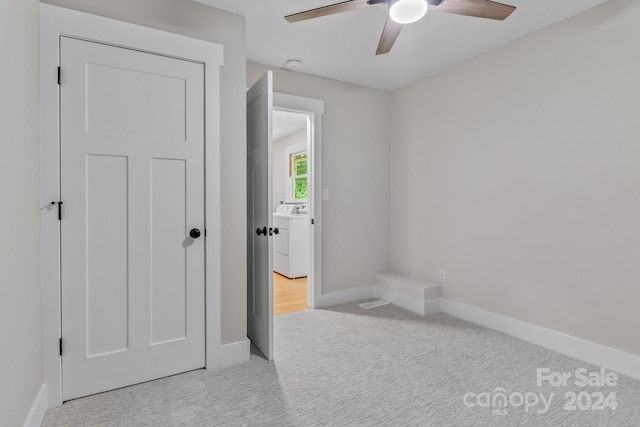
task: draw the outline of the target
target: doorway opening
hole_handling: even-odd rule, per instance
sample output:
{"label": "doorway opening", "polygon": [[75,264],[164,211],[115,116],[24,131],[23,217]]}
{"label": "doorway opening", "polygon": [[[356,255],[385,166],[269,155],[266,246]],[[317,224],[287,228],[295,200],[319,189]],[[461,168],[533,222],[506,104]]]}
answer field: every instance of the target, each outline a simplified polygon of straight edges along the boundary
{"label": "doorway opening", "polygon": [[311,219],[310,215],[312,203],[312,172],[314,158],[312,151],[311,117],[309,113],[287,110],[274,106],[273,116],[272,179],[273,226],[280,231],[273,239],[273,300],[275,316],[305,310],[311,307],[309,283],[311,260]]}

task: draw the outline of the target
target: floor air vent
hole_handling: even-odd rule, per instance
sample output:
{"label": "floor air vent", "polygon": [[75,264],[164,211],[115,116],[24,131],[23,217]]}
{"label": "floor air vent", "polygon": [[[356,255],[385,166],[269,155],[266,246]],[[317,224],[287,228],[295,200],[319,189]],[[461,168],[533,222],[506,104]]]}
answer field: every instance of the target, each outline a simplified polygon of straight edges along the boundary
{"label": "floor air vent", "polygon": [[359,306],[365,309],[369,309],[385,305],[390,304],[388,301],[382,300],[375,300],[377,301],[373,301],[359,304]]}

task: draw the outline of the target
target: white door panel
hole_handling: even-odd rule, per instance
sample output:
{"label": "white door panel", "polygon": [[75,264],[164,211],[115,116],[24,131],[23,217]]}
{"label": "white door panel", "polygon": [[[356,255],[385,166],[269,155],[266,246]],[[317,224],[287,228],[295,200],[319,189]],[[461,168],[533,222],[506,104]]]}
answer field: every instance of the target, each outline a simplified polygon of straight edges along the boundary
{"label": "white door panel", "polygon": [[191,228],[204,229],[204,65],[152,54],[63,37],[61,41],[61,194],[64,202],[61,228],[63,372],[63,396],[65,400],[199,368],[204,366],[204,238],[194,239],[188,236]]}
{"label": "white door panel", "polygon": [[[186,163],[183,159],[151,159],[151,278],[150,282],[151,300],[151,345],[169,341],[187,338],[186,309],[187,279],[186,274],[187,270],[185,246],[187,242],[184,231],[188,228],[185,204],[176,204],[174,200],[187,200]],[[165,262],[168,258],[172,262]]]}
{"label": "white door panel", "polygon": [[88,77],[87,134],[102,134],[111,136],[140,137],[147,140],[151,138],[184,142],[186,121],[185,114],[185,80],[136,70],[118,68],[109,64],[87,64],[86,72]]}
{"label": "white door panel", "polygon": [[128,276],[129,264],[127,254],[128,250],[128,202],[127,197],[128,183],[127,174],[128,166],[127,157],[118,156],[86,155],[86,259],[85,263],[87,314],[87,357],[93,357],[128,350],[129,344],[127,317],[129,297],[128,292]]}
{"label": "white door panel", "polygon": [[271,165],[272,131],[272,107],[273,103],[272,74],[269,70],[247,93],[247,255],[248,272],[247,283],[247,335],[268,360],[273,359],[273,262],[272,241],[268,231],[264,234],[257,234],[256,229],[270,230],[272,226]]}

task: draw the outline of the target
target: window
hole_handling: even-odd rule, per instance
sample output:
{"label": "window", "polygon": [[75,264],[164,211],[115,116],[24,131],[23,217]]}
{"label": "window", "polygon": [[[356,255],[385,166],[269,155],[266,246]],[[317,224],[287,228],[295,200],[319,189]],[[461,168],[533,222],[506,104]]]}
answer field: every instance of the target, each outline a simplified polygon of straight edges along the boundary
{"label": "window", "polygon": [[289,196],[292,201],[306,201],[308,193],[308,158],[306,150],[301,152],[293,153],[289,155],[289,168],[290,192]]}

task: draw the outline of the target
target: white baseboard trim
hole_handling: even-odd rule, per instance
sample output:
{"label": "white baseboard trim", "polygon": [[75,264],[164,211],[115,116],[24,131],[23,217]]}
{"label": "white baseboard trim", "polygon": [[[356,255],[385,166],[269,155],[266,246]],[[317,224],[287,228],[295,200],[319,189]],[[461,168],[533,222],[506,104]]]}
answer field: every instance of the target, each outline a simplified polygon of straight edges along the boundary
{"label": "white baseboard trim", "polygon": [[503,333],[594,365],[604,367],[636,379],[640,379],[640,356],[628,353],[579,338],[491,312],[458,302],[441,298],[441,311],[453,316]]}
{"label": "white baseboard trim", "polygon": [[388,301],[393,304],[420,315],[425,315],[440,312],[440,298],[423,301],[408,296],[395,291],[378,286],[374,286],[374,297]]}
{"label": "white baseboard trim", "polygon": [[42,384],[40,389],[32,405],[28,415],[24,423],[24,427],[40,427],[44,419],[47,409],[48,405],[47,400],[47,384]]}
{"label": "white baseboard trim", "polygon": [[220,362],[216,368],[218,369],[222,369],[244,363],[249,361],[250,355],[250,343],[249,339],[245,339],[245,340],[220,346]]}
{"label": "white baseboard trim", "polygon": [[366,286],[340,291],[332,292],[320,295],[320,298],[316,298],[315,304],[317,308],[326,307],[358,301],[374,297],[374,286]]}

